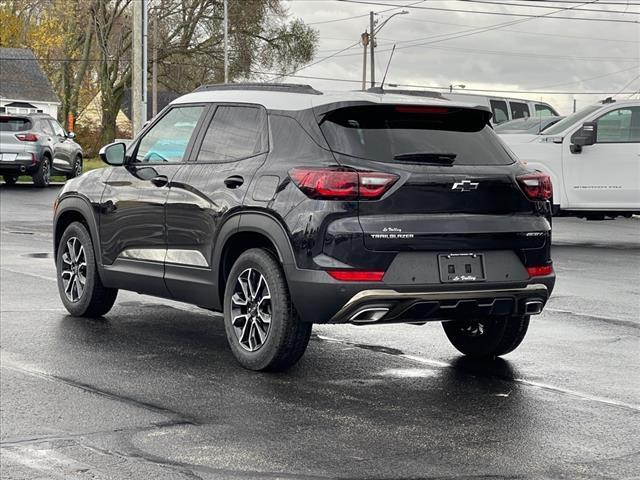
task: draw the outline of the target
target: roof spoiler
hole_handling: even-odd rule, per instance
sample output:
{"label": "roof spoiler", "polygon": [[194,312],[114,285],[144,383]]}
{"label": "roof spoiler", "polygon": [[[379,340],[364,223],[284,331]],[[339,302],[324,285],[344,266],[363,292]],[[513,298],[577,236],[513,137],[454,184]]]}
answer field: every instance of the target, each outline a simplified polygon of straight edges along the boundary
{"label": "roof spoiler", "polygon": [[278,84],[262,82],[262,83],[257,82],[255,83],[248,82],[246,83],[209,84],[201,86],[194,90],[194,92],[211,91],[245,90],[271,91],[292,93],[296,93],[316,95],[322,95],[323,93],[306,84],[294,84],[282,83]]}
{"label": "roof spoiler", "polygon": [[392,94],[422,97],[436,98],[444,100],[450,100],[444,97],[440,92],[429,91],[423,90],[406,90],[402,89],[390,90],[386,90],[381,87],[372,87],[366,90],[367,93],[382,94]]}

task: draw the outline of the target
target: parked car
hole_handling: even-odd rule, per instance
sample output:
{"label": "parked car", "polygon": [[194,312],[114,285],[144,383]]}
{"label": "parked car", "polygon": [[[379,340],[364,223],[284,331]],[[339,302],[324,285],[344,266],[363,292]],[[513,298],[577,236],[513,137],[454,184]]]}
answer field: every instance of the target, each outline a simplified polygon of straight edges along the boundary
{"label": "parked car", "polygon": [[540,135],[528,138],[515,135],[506,135],[501,137],[527,166],[545,172],[553,179],[553,203],[555,212],[590,218],[600,218],[619,215],[629,216],[640,211],[640,100],[608,101],[591,105],[565,118],[547,129]]}
{"label": "parked car", "polygon": [[44,114],[12,115],[2,114],[0,118],[0,172],[7,184],[14,184],[20,175],[28,175],[32,177],[34,184],[40,187],[48,186],[51,175],[63,175],[70,179],[82,174],[83,160],[83,152],[81,146],[74,141],[75,134],[71,132],[66,132],[55,119],[48,115]]}
{"label": "parked car", "polygon": [[501,97],[490,96],[466,93],[459,93],[443,93],[442,95],[446,98],[454,101],[471,103],[483,105],[490,109],[493,115],[491,122],[496,125],[515,119],[555,116],[559,116],[557,112],[552,106],[545,102],[531,100]]}
{"label": "parked car", "polygon": [[556,123],[564,117],[560,116],[550,116],[546,117],[530,117],[512,120],[498,124],[494,128],[495,132],[501,135],[522,134],[536,135],[542,133],[547,128]]}
{"label": "parked car", "polygon": [[108,144],[99,155],[111,167],[92,171],[67,183],[57,199],[54,220],[54,243],[59,293],[65,307],[74,316],[105,315],[115,302],[118,288],[164,297],[223,312],[228,344],[241,365],[252,370],[279,370],[296,363],[307,347],[313,322],[365,324],[441,322],[450,341],[462,353],[476,357],[492,357],[510,352],[523,341],[531,316],[541,312],[556,282],[550,255],[550,181],[548,175],[528,170],[507,151],[489,125],[490,110],[443,100],[361,92],[323,93],[308,86],[262,84],[205,86],[172,102],[127,147],[121,143]]}

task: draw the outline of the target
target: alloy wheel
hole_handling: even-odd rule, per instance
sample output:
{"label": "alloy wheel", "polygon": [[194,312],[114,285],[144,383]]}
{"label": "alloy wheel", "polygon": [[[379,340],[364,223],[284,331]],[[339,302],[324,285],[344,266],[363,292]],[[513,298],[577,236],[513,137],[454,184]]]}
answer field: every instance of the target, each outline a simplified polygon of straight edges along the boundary
{"label": "alloy wheel", "polygon": [[44,181],[45,185],[48,185],[50,181],[50,171],[49,162],[46,158],[43,160],[42,167],[42,177]]}
{"label": "alloy wheel", "polygon": [[231,300],[231,308],[232,324],[237,340],[242,348],[252,352],[262,348],[270,332],[272,307],[269,287],[265,278],[258,270],[249,267],[239,275],[236,282]]}
{"label": "alloy wheel", "polygon": [[71,237],[66,242],[62,256],[62,269],[60,274],[63,284],[65,294],[68,300],[72,302],[76,302],[80,300],[84,291],[86,283],[87,265],[84,247],[77,237]]}
{"label": "alloy wheel", "polygon": [[82,161],[80,158],[76,158],[75,167],[75,175],[76,177],[81,175],[82,173]]}

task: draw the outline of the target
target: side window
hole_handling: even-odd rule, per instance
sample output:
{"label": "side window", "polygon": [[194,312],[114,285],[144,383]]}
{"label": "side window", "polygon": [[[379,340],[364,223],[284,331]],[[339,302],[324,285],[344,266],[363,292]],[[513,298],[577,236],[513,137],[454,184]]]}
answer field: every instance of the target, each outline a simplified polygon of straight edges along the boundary
{"label": "side window", "polygon": [[605,114],[597,120],[597,143],[615,143],[640,142],[640,107],[627,107],[614,110]]}
{"label": "side window", "polygon": [[65,136],[65,134],[64,130],[57,121],[53,120],[48,120],[51,125],[53,129],[55,135],[63,137]]}
{"label": "side window", "polygon": [[498,124],[509,120],[507,105],[505,101],[494,100],[490,100],[490,103],[493,114],[493,119],[494,123]]}
{"label": "side window", "polygon": [[48,135],[53,135],[54,133],[52,128],[50,124],[47,120],[40,120],[38,123],[40,127],[41,130]]}
{"label": "side window", "polygon": [[535,106],[536,116],[541,117],[543,117],[554,116],[555,114],[551,109],[549,106],[541,104],[535,104]]}
{"label": "side window", "polygon": [[525,118],[530,116],[529,108],[527,104],[519,102],[509,102],[510,104],[512,119]]}
{"label": "side window", "polygon": [[266,151],[266,116],[263,110],[257,107],[219,106],[216,111],[214,116],[206,131],[200,150],[197,157],[197,161],[206,162],[227,162],[247,158]]}
{"label": "side window", "polygon": [[187,147],[197,124],[204,110],[204,106],[174,107],[145,133],[137,148],[135,162],[148,162],[152,163],[171,162],[183,162]]}

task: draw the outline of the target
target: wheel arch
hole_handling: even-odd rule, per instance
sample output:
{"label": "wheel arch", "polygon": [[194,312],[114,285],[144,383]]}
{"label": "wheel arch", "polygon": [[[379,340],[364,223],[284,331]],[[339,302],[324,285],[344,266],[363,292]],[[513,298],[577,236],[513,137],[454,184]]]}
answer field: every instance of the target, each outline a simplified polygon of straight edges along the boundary
{"label": "wheel arch", "polygon": [[88,230],[91,237],[98,270],[102,273],[102,266],[98,227],[92,208],[88,200],[80,196],[73,195],[62,198],[58,203],[54,218],[53,227],[53,236],[54,262],[57,255],[59,242],[66,228],[72,223],[77,221],[83,224]]}
{"label": "wheel arch", "polygon": [[263,248],[273,253],[283,266],[285,271],[295,264],[294,256],[289,238],[283,225],[274,216],[261,212],[251,212],[237,215],[225,223],[222,227],[214,253],[213,263],[217,268],[217,275],[218,293],[221,306],[223,302],[226,283],[226,279],[234,263],[243,252],[251,248]]}

